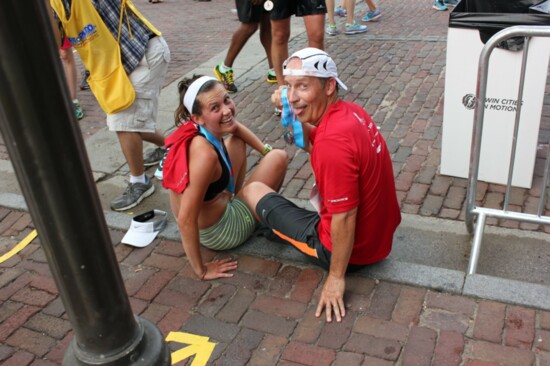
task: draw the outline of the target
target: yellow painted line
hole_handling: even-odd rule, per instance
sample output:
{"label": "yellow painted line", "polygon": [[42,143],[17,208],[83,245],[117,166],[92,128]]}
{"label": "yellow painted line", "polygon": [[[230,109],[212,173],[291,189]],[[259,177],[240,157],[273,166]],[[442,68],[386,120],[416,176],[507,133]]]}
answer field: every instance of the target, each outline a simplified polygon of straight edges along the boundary
{"label": "yellow painted line", "polygon": [[7,260],[27,246],[33,240],[37,237],[37,232],[38,231],[34,230],[32,232],[27,235],[27,237],[26,237],[7,253],[1,256],[0,259],[0,263],[1,263]]}
{"label": "yellow painted line", "polygon": [[195,356],[190,366],[205,366],[207,363],[216,345],[215,343],[209,341],[209,337],[200,336],[188,333],[178,332],[170,332],[166,338],[167,343],[171,341],[188,345],[188,346],[173,352],[171,355],[172,357],[172,365],[173,365],[192,356]]}

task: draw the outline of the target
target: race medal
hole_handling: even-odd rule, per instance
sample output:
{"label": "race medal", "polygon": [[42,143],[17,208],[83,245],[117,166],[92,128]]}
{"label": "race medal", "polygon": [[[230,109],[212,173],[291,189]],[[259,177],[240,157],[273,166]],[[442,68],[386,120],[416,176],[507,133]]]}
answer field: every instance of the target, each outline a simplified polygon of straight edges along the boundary
{"label": "race medal", "polygon": [[268,0],[264,2],[264,9],[267,11],[271,11],[273,9],[273,5],[274,6],[272,1],[270,0]]}

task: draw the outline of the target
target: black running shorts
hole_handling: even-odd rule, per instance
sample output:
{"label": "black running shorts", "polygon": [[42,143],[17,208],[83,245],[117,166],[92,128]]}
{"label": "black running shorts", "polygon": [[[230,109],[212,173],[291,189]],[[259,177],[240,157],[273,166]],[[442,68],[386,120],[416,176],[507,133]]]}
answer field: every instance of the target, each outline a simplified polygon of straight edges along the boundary
{"label": "black running shorts", "polygon": [[260,23],[262,15],[266,12],[262,4],[258,5],[252,5],[251,0],[235,0],[237,10],[238,18],[241,23]]}
{"label": "black running shorts", "polygon": [[300,17],[319,14],[326,14],[327,10],[325,0],[272,0],[274,4],[274,8],[270,11],[270,18],[274,20],[279,20],[288,18],[293,15]]}

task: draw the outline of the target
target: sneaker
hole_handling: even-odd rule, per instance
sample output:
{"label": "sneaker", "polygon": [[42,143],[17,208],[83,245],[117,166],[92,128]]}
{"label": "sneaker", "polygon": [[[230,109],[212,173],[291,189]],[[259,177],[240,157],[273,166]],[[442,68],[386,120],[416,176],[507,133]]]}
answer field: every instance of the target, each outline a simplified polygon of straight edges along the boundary
{"label": "sneaker", "polygon": [[164,162],[168,153],[169,149],[167,148],[165,151],[164,155],[160,162],[159,163],[158,167],[155,172],[154,175],[158,180],[162,180],[163,178],[163,168]]}
{"label": "sneaker", "polygon": [[90,74],[90,72],[86,70],[85,69],[82,73],[82,80],[80,85],[80,89],[83,90],[89,90],[90,88],[88,83],[87,80]]}
{"label": "sneaker", "polygon": [[146,154],[144,157],[144,167],[149,167],[158,164],[163,158],[166,152],[165,148],[159,147],[158,147],[154,149],[154,150],[146,152]]}
{"label": "sneaker", "polygon": [[453,6],[453,7],[457,5],[459,1],[457,0],[444,0],[444,4],[448,6]]}
{"label": "sneaker", "polygon": [[341,7],[342,6],[339,6],[335,8],[334,14],[341,17],[346,17],[347,15],[347,11],[346,9]]}
{"label": "sneaker", "polygon": [[382,14],[381,13],[379,9],[378,8],[373,11],[369,11],[360,19],[364,22],[374,21],[375,20],[381,17]]}
{"label": "sneaker", "polygon": [[326,33],[331,36],[334,36],[338,34],[339,32],[339,31],[336,26],[337,25],[331,26],[333,25],[330,25],[326,27]]}
{"label": "sneaker", "polygon": [[271,69],[267,71],[267,82],[272,83],[276,83],[277,81],[277,80],[275,72]]}
{"label": "sneaker", "polygon": [[219,68],[220,65],[218,65],[214,68],[214,72],[219,81],[221,81],[224,85],[225,89],[230,93],[234,93],[238,91],[237,87],[235,86],[233,78],[234,78],[233,74],[233,70],[231,68],[229,69],[224,73],[221,72]]}
{"label": "sneaker", "polygon": [[355,21],[354,22],[353,24],[345,24],[345,33],[346,35],[350,35],[354,34],[363,33],[367,31],[367,26],[365,25],[361,25]]}
{"label": "sneaker", "polygon": [[73,100],[73,104],[76,116],[78,120],[81,120],[84,116],[84,112],[82,108],[79,103],[79,101],[80,100],[77,99]]}
{"label": "sneaker", "polygon": [[147,176],[145,176],[146,180],[146,184],[140,183],[129,183],[124,193],[120,196],[115,199],[111,203],[111,209],[115,211],[123,211],[127,210],[136,206],[144,199],[154,193],[155,187],[152,183],[151,179]]}
{"label": "sneaker", "polygon": [[448,10],[448,8],[443,2],[443,0],[435,0],[432,6],[432,8],[439,11],[443,11]]}

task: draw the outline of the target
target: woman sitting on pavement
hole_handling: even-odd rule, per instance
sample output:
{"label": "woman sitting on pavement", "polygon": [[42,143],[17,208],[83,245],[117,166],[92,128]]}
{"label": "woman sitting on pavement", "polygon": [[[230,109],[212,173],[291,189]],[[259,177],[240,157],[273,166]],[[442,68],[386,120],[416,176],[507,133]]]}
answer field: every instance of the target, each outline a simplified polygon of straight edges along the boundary
{"label": "woman sitting on pavement", "polygon": [[[238,263],[230,258],[204,263],[201,255],[200,244],[212,250],[222,250],[234,248],[248,239],[255,229],[254,215],[241,200],[242,188],[251,182],[256,181],[262,182],[278,191],[282,185],[288,162],[287,154],[282,150],[273,150],[246,127],[235,119],[235,105],[222,84],[216,79],[206,76],[185,79],[178,84],[180,102],[175,114],[175,122],[178,129],[165,140],[168,151],[163,167],[163,187],[170,190],[170,201],[172,210],[177,219],[184,250],[195,273],[202,280],[210,280],[222,277],[232,277],[226,272],[236,269]],[[244,181],[247,170],[247,145],[256,150],[263,156],[258,165],[251,173],[245,185]]]}

